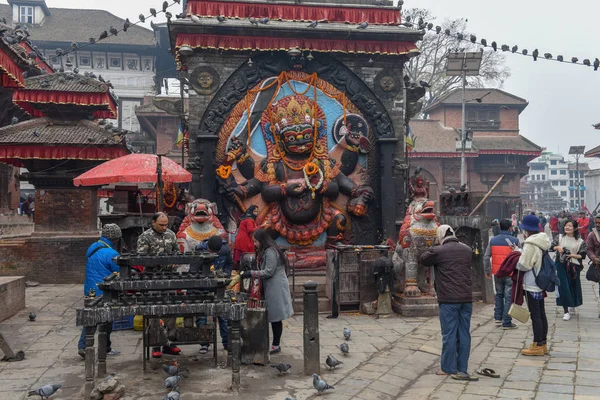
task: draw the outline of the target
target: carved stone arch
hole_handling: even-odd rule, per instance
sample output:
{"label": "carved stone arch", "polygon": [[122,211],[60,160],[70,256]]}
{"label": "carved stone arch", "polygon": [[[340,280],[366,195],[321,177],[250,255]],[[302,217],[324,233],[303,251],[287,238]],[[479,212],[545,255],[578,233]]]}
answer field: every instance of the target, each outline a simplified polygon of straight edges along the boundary
{"label": "carved stone arch", "polygon": [[[429,198],[434,201],[436,211],[440,212],[439,201],[439,196],[442,192],[435,177],[431,172],[426,169],[421,167],[420,173],[426,181],[429,181]],[[410,176],[413,176],[415,169],[419,166],[417,164],[411,167],[410,172]]]}
{"label": "carved stone arch", "polygon": [[[199,125],[199,134],[204,135],[217,135],[221,126],[238,102],[244,98],[249,90],[261,81],[269,77],[278,76],[281,72],[290,70],[291,66],[284,51],[271,54],[264,54],[253,57],[250,65],[247,61],[235,71],[218,91],[204,112]],[[317,73],[319,77],[346,94],[348,98],[361,112],[372,128],[375,138],[385,137],[390,138],[394,137],[394,129],[392,121],[385,107],[369,87],[353,72],[341,62],[329,55],[317,54],[307,65],[304,71],[310,74]]]}

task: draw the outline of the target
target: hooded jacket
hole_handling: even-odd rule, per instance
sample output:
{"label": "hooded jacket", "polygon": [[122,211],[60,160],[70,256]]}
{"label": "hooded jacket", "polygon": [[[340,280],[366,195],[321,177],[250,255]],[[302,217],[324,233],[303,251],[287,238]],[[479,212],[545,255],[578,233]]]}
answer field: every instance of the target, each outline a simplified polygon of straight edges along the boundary
{"label": "hooded jacket", "polygon": [[472,282],[471,273],[472,249],[468,246],[459,242],[456,237],[452,236],[443,238],[443,244],[424,251],[420,258],[421,263],[426,266],[435,266],[435,288],[439,303],[467,303],[472,302]]}
{"label": "hooded jacket", "polygon": [[98,241],[92,244],[88,249],[86,253],[87,262],[86,265],[86,271],[84,287],[84,294],[87,295],[90,289],[95,289],[97,297],[103,293],[96,285],[97,283],[101,283],[105,277],[109,276],[114,272],[119,272],[119,268],[112,258],[119,256],[119,253],[114,249],[114,245],[111,240],[105,237],[101,237]]}
{"label": "hooded jacket", "polygon": [[[221,270],[225,272],[230,275],[233,268],[233,264],[231,251],[229,247],[224,240],[222,246],[217,254],[217,258],[213,262],[215,270]],[[198,251],[211,251],[208,247],[208,239],[206,239],[197,246],[196,249]]]}
{"label": "hooded jacket", "polygon": [[517,270],[526,272],[523,281],[523,287],[525,291],[534,292],[542,292],[543,290],[538,287],[535,282],[535,277],[533,270],[535,267],[535,274],[538,274],[542,266],[543,252],[548,250],[550,247],[550,241],[547,235],[543,232],[529,236],[529,237],[525,240],[519,260],[517,263]]}

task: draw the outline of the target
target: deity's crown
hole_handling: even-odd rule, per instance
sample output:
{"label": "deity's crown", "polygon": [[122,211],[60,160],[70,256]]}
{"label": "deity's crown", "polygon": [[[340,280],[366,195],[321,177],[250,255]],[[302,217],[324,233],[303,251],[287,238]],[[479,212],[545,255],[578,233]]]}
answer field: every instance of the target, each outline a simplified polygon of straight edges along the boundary
{"label": "deity's crown", "polygon": [[310,99],[297,96],[289,98],[288,102],[286,98],[272,104],[271,125],[275,129],[275,133],[280,133],[292,127],[302,125],[307,126],[312,126],[314,122],[314,115],[315,111],[314,102]]}

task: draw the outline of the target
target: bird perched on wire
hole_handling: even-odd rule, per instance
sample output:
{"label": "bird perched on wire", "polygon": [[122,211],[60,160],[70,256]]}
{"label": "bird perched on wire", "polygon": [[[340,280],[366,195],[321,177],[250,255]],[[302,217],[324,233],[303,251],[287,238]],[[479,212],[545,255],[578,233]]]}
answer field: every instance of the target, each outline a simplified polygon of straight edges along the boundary
{"label": "bird perched on wire", "polygon": [[562,62],[564,61],[564,57],[562,55],[558,55],[557,57],[557,61]]}
{"label": "bird perched on wire", "polygon": [[157,12],[155,8],[150,8],[150,10],[149,10],[151,15],[154,17],[158,16],[157,15]]}
{"label": "bird perched on wire", "polygon": [[590,60],[588,59],[584,59],[583,62],[584,65],[589,66],[591,65]]}
{"label": "bird perched on wire", "polygon": [[343,364],[344,363],[338,360],[334,357],[332,355],[328,355],[326,359],[326,364],[329,368],[330,369],[334,369],[339,365]]}
{"label": "bird perched on wire", "polygon": [[319,24],[320,23],[316,20],[312,21],[307,27],[312,28],[316,28]]}
{"label": "bird perched on wire", "polygon": [[117,36],[118,34],[118,30],[112,26],[110,26],[109,31],[112,35]]}
{"label": "bird perched on wire", "polygon": [[532,54],[534,61],[537,61],[538,55],[539,57],[539,53],[538,49],[535,49]]}
{"label": "bird perched on wire", "polygon": [[163,400],[180,400],[180,395],[179,391],[175,390],[173,390],[167,394],[164,398]]}
{"label": "bird perched on wire", "polygon": [[572,63],[576,63],[580,60],[576,57],[572,57],[571,61]]}
{"label": "bird perched on wire", "polygon": [[349,353],[349,345],[346,343],[342,343],[342,344],[338,346],[336,344],[336,347],[338,347],[344,356],[348,355]]}
{"label": "bird perched on wire", "polygon": [[226,22],[226,18],[224,16],[220,15],[219,14],[216,18],[218,21],[219,22],[221,23]]}
{"label": "bird perched on wire", "polygon": [[28,392],[28,397],[32,396],[39,395],[41,399],[47,399],[59,390],[62,386],[61,384],[50,384],[48,385],[42,386],[40,389],[34,390]]}
{"label": "bird perched on wire", "polygon": [[151,28],[153,31],[157,29],[156,23],[155,25],[153,21],[150,21],[150,24]]}
{"label": "bird perched on wire", "polygon": [[317,390],[320,395],[322,393],[326,390],[330,390],[334,389],[334,387],[329,385],[323,380],[320,378],[318,374],[315,373],[311,376],[313,376],[313,387]]}
{"label": "bird perched on wire", "polygon": [[515,44],[511,49],[512,53],[513,53],[517,52],[518,48],[517,44],[516,46]]}
{"label": "bird perched on wire", "polygon": [[146,18],[145,18],[144,14],[140,14],[138,17],[139,21],[143,23],[144,23]]}
{"label": "bird perched on wire", "polygon": [[524,55],[527,55],[528,54],[528,50],[527,49],[523,49],[521,53]]}
{"label": "bird perched on wire", "polygon": [[461,185],[459,189],[461,190],[459,191],[463,193],[466,192],[467,188],[467,185],[466,183],[462,185]]}
{"label": "bird perched on wire", "polygon": [[485,47],[487,47],[487,40],[484,38],[481,39],[481,44]]}
{"label": "bird perched on wire", "polygon": [[100,40],[104,39],[108,37],[108,33],[106,30],[102,32],[101,33],[99,37],[99,41]]}
{"label": "bird perched on wire", "polygon": [[171,20],[173,16],[172,13],[167,11],[166,13],[165,11],[165,17],[168,18],[166,19],[170,21]]}
{"label": "bird perched on wire", "polygon": [[545,53],[544,56],[546,59],[552,59],[553,57],[551,53]]}
{"label": "bird perched on wire", "polygon": [[600,66],[600,60],[597,58],[596,57],[593,64],[594,70],[595,71],[597,71]]}
{"label": "bird perched on wire", "polygon": [[369,22],[367,21],[363,21],[365,22],[360,23],[357,28],[358,29],[367,29],[369,25]]}
{"label": "bird perched on wire", "polygon": [[270,367],[276,369],[279,373],[279,375],[282,375],[290,371],[290,370],[292,366],[291,365],[286,363],[280,362],[281,363],[269,365],[272,366]]}
{"label": "bird perched on wire", "polygon": [[348,328],[344,328],[343,331],[343,335],[345,339],[346,340],[350,340],[351,334],[351,330]]}
{"label": "bird perched on wire", "polygon": [[[31,321],[35,321],[36,317],[36,314],[34,312],[30,312],[29,315],[29,320]],[[34,135],[36,132],[37,131],[34,131]],[[39,134],[38,135],[39,137]]]}
{"label": "bird perched on wire", "polygon": [[492,47],[494,51],[497,51],[497,44],[494,40],[491,44]]}
{"label": "bird perched on wire", "polygon": [[264,18],[259,19],[259,23],[264,24],[268,24],[270,21],[270,19],[266,17]]}
{"label": "bird perched on wire", "polygon": [[96,39],[92,37],[89,38],[89,42],[90,44],[94,44],[96,43]]}
{"label": "bird perched on wire", "polygon": [[168,7],[169,7],[169,5],[167,1],[164,1],[162,4],[162,11],[165,12],[166,12]]}
{"label": "bird perched on wire", "polygon": [[127,32],[128,29],[131,25],[131,23],[129,19],[127,17],[126,19],[123,26],[123,31],[126,32]]}

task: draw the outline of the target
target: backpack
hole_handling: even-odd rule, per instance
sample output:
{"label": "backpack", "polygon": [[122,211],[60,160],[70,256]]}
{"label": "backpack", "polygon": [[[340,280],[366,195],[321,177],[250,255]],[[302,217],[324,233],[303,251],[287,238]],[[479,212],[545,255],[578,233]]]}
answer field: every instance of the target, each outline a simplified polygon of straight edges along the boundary
{"label": "backpack", "polygon": [[541,289],[548,292],[554,292],[556,289],[560,282],[557,274],[557,270],[554,262],[547,251],[544,251],[542,261],[542,265],[539,274],[535,274],[535,267],[532,269],[534,274],[536,285]]}

